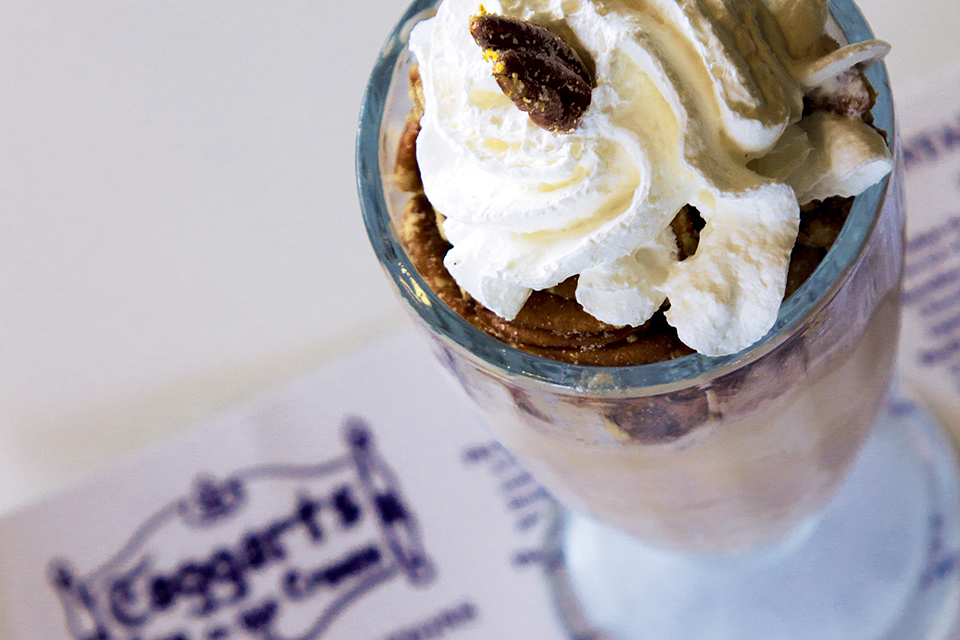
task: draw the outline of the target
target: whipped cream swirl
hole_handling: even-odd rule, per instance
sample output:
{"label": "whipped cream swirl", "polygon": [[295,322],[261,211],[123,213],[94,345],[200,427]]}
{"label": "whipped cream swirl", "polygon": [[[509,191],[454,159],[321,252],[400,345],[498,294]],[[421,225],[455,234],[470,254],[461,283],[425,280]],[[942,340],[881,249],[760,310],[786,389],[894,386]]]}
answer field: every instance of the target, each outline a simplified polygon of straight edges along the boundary
{"label": "whipped cream swirl", "polygon": [[[416,150],[426,196],[445,218],[442,229],[452,246],[443,263],[461,287],[479,302],[505,319],[513,319],[532,290],[548,289],[579,273],[577,298],[586,311],[602,321],[618,326],[643,324],[669,298],[667,318],[687,345],[707,355],[733,354],[755,343],[774,325],[783,295],[791,250],[797,236],[800,204],[832,195],[856,195],[888,173],[893,165],[881,135],[858,119],[817,112],[802,119],[804,93],[826,85],[854,65],[883,57],[889,46],[875,40],[825,52],[823,43],[826,3],[818,0],[797,11],[798,3],[773,0],[619,0],[508,0],[483,2],[487,11],[539,23],[563,38],[591,61],[596,87],[580,127],[571,134],[555,134],[537,126],[503,94],[468,29],[469,18],[481,11],[477,0],[444,0],[435,16],[414,28],[409,43],[418,61],[426,103]],[[705,222],[696,254],[679,262],[670,222],[687,203],[697,208]],[[790,25],[788,39],[779,25]]]}

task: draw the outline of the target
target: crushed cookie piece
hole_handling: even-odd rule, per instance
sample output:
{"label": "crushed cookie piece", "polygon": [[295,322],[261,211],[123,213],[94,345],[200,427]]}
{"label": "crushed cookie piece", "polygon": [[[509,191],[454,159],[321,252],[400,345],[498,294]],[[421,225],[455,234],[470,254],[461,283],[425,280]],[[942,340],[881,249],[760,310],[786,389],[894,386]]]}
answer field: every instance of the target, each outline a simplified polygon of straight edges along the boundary
{"label": "crushed cookie piece", "polygon": [[417,193],[423,190],[419,167],[416,156],[416,142],[420,129],[419,120],[410,120],[406,123],[399,139],[396,160],[394,168],[394,180],[399,190],[410,193]]}
{"label": "crushed cookie piece", "polygon": [[684,205],[671,222],[671,226],[675,234],[679,260],[682,261],[695,254],[699,243],[700,231],[705,227],[705,222],[697,209],[689,205]]}
{"label": "crushed cookie piece", "polygon": [[816,110],[822,110],[832,112],[846,117],[866,119],[875,102],[876,94],[860,67],[852,67],[826,84],[811,91],[805,98],[805,112],[809,113]]}

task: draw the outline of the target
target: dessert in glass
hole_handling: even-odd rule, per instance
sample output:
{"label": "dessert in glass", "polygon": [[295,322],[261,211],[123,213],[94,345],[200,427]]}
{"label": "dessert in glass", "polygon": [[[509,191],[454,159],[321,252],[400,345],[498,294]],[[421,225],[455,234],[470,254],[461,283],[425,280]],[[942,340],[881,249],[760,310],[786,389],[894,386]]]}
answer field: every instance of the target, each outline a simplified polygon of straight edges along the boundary
{"label": "dessert in glass", "polygon": [[372,75],[362,110],[356,160],[361,201],[373,248],[441,362],[481,412],[494,435],[569,509],[557,545],[565,560],[550,574],[572,634],[598,628],[610,638],[946,638],[955,622],[960,584],[952,568],[929,572],[960,539],[954,464],[937,431],[902,407],[896,419],[878,418],[885,406],[898,332],[904,222],[892,101],[881,59],[886,52],[851,2],[774,3],[725,1],[703,6],[669,0],[641,2],[420,0],[413,3],[387,43]]}

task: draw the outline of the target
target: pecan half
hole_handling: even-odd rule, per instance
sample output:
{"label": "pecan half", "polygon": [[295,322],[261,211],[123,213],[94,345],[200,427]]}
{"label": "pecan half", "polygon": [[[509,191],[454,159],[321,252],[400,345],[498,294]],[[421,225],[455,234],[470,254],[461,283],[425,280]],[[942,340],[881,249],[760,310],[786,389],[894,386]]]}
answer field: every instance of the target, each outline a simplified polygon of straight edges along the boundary
{"label": "pecan half", "polygon": [[579,126],[592,97],[592,82],[586,66],[575,50],[561,38],[544,27],[528,21],[483,13],[470,18],[469,30],[477,44],[484,49],[484,58],[494,61],[493,74],[501,89],[519,109],[528,113],[533,122],[546,130],[562,134],[574,132]]}

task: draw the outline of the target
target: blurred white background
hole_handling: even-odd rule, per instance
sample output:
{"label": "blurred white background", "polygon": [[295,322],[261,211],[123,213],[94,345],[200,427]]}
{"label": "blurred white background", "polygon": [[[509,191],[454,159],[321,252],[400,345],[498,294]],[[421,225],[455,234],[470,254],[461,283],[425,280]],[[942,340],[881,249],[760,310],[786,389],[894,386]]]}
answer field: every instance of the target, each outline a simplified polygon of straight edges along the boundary
{"label": "blurred white background", "polygon": [[[128,451],[135,450],[326,360],[403,327],[405,320],[367,244],[354,189],[353,144],[359,105],[368,74],[381,45],[405,7],[407,0],[292,0],[274,3],[246,0],[226,2],[6,0],[0,22],[0,412],[0,514]],[[894,44],[887,64],[898,93],[960,62],[960,3],[955,0],[860,0],[875,33]]]}

